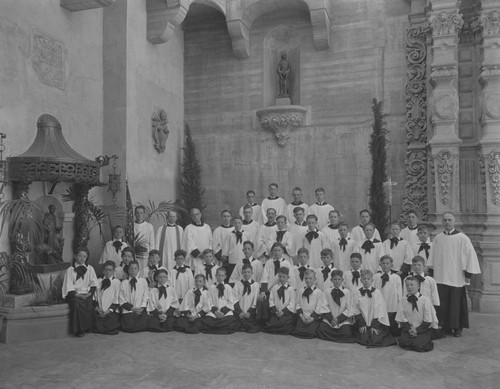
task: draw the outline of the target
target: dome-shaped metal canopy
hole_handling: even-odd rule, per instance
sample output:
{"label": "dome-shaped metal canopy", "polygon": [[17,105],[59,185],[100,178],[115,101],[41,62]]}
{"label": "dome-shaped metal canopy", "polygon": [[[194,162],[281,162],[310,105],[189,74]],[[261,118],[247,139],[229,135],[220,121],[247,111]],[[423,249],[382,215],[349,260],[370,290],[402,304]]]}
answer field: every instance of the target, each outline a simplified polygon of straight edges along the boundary
{"label": "dome-shaped metal canopy", "polygon": [[26,152],[18,156],[9,158],[10,181],[24,181],[30,182],[34,181],[65,182],[71,182],[93,184],[99,184],[99,164],[84,157],[71,148],[64,138],[62,132],[61,125],[57,119],[53,116],[48,114],[42,114],[37,121],[37,132],[35,140]]}

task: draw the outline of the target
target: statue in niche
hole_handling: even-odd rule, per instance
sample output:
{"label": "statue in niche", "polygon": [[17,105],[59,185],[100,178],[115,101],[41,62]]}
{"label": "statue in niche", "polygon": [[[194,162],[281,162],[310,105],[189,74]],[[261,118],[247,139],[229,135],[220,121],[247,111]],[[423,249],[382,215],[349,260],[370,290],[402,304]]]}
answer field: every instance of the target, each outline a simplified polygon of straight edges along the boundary
{"label": "statue in niche", "polygon": [[59,235],[62,230],[62,226],[58,226],[57,217],[55,213],[56,211],[56,206],[51,203],[48,207],[48,211],[44,216],[43,220],[44,230],[44,237],[43,244],[36,247],[35,249],[37,256],[36,264],[47,264],[63,262],[62,254],[64,243],[64,239],[60,238]]}
{"label": "statue in niche", "polygon": [[283,53],[280,61],[277,68],[277,73],[279,77],[279,91],[278,98],[285,97],[289,97],[289,78],[291,70],[291,66],[289,61],[287,59],[287,54]]}
{"label": "statue in niche", "polygon": [[151,119],[152,131],[152,136],[155,150],[159,153],[163,153],[166,148],[166,141],[168,137],[169,133],[167,115],[166,111],[162,109],[157,109],[153,114]]}

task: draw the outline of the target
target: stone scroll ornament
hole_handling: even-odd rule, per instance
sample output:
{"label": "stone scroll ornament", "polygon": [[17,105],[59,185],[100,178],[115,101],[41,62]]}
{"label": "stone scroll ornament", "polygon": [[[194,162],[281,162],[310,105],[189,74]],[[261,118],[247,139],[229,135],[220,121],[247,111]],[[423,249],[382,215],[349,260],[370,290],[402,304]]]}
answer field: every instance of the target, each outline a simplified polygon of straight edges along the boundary
{"label": "stone scroll ornament", "polygon": [[500,151],[493,151],[487,156],[489,157],[488,166],[488,170],[490,181],[491,199],[491,203],[498,207],[500,204]]}
{"label": "stone scroll ornament", "polygon": [[152,131],[153,145],[155,149],[158,153],[163,153],[166,149],[166,143],[169,133],[167,115],[166,111],[162,109],[157,109],[153,114],[151,118],[151,125]]}
{"label": "stone scroll ornament", "polygon": [[305,113],[301,111],[293,112],[293,110],[287,113],[284,109],[280,111],[278,106],[276,111],[268,110],[262,110],[258,114],[261,125],[264,129],[274,132],[274,138],[279,146],[281,147],[285,146],[290,138],[290,133],[292,129],[302,126],[304,122],[304,117]]}
{"label": "stone scroll ornament", "polygon": [[448,205],[450,201],[450,188],[452,180],[453,170],[453,158],[449,150],[445,150],[440,151],[436,157],[437,159],[437,172],[439,184],[439,194],[440,200],[443,205]]}
{"label": "stone scroll ornament", "polygon": [[405,163],[406,167],[405,193],[402,204],[402,219],[410,212],[416,212],[422,220],[426,220],[428,212],[427,187],[427,163],[428,153],[426,148],[427,138],[427,99],[426,76],[427,54],[426,39],[429,28],[426,24],[408,28],[406,35],[407,81],[405,86],[406,100],[406,135],[408,147]]}

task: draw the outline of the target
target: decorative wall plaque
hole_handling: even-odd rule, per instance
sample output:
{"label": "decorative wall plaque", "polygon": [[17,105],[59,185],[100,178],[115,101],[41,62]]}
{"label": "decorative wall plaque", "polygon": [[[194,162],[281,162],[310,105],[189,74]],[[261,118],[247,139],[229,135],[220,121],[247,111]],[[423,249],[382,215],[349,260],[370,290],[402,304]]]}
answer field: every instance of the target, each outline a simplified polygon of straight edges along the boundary
{"label": "decorative wall plaque", "polygon": [[32,66],[40,81],[45,84],[59,89],[64,90],[66,85],[65,62],[65,50],[63,44],[38,32],[33,31],[32,36],[32,55],[31,53]]}

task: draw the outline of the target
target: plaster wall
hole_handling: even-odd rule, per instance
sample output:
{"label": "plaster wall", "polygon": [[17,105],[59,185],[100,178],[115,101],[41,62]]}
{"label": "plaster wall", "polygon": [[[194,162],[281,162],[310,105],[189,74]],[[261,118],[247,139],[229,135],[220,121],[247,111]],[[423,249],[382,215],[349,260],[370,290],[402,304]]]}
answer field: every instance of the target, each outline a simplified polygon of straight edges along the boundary
{"label": "plaster wall", "polygon": [[[79,153],[90,159],[102,154],[103,114],[102,88],[103,84],[102,49],[102,10],[99,9],[72,13],[60,7],[59,0],[22,0],[3,0],[0,5],[0,131],[7,134],[5,157],[19,155],[29,147],[35,138],[37,118],[44,113],[52,114],[61,122],[63,134],[68,143]],[[49,184],[34,183],[30,189],[29,197],[34,200],[47,193],[50,188]],[[48,39],[48,45],[40,51],[34,40],[35,35]],[[59,183],[54,193],[55,197],[65,192],[67,185]],[[0,238],[1,250],[7,248],[6,233]],[[10,187],[5,188],[6,199],[11,197]],[[71,212],[71,205],[63,203],[66,212]],[[59,55],[51,56],[51,49],[55,48]],[[101,194],[96,190],[95,196],[98,200]]]}
{"label": "plaster wall", "polygon": [[[250,57],[238,60],[232,53],[231,42],[223,16],[201,19],[188,17],[184,25],[185,75],[185,113],[199,151],[207,200],[206,221],[217,225],[220,210],[226,208],[236,211],[245,201],[245,190],[254,189],[260,202],[266,195],[269,182],[279,183],[281,195],[289,202],[291,189],[296,185],[303,188],[305,202],[314,203],[314,187],[323,186],[327,191],[326,200],[342,211],[351,224],[357,223],[357,211],[368,206],[368,192],[371,169],[371,159],[368,148],[372,119],[371,98],[383,99],[390,136],[388,172],[398,184],[393,189],[393,218],[399,217],[405,174],[405,97],[406,61],[404,55],[404,40],[409,5],[388,6],[386,1],[378,0],[332,1],[331,49],[318,52],[313,45],[311,25],[308,12],[288,10],[260,16],[252,26],[250,34]],[[292,132],[288,145],[281,148],[274,142],[272,133],[262,130],[256,118],[255,111],[265,105],[264,54],[263,43],[267,33],[281,25],[291,26],[300,36],[300,104],[310,108],[310,124]]]}
{"label": "plaster wall", "polygon": [[[127,81],[126,102],[127,107],[126,120],[126,165],[132,199],[134,203],[139,202],[146,204],[152,199],[157,204],[163,200],[175,200],[177,196],[177,185],[180,155],[183,139],[184,117],[184,94],[183,69],[184,63],[183,50],[183,31],[178,28],[174,37],[164,44],[154,45],[146,41],[146,8],[144,3],[139,1],[129,1],[127,17]],[[154,149],[151,131],[151,116],[158,107],[167,111],[169,133],[165,152],[160,154]]]}

